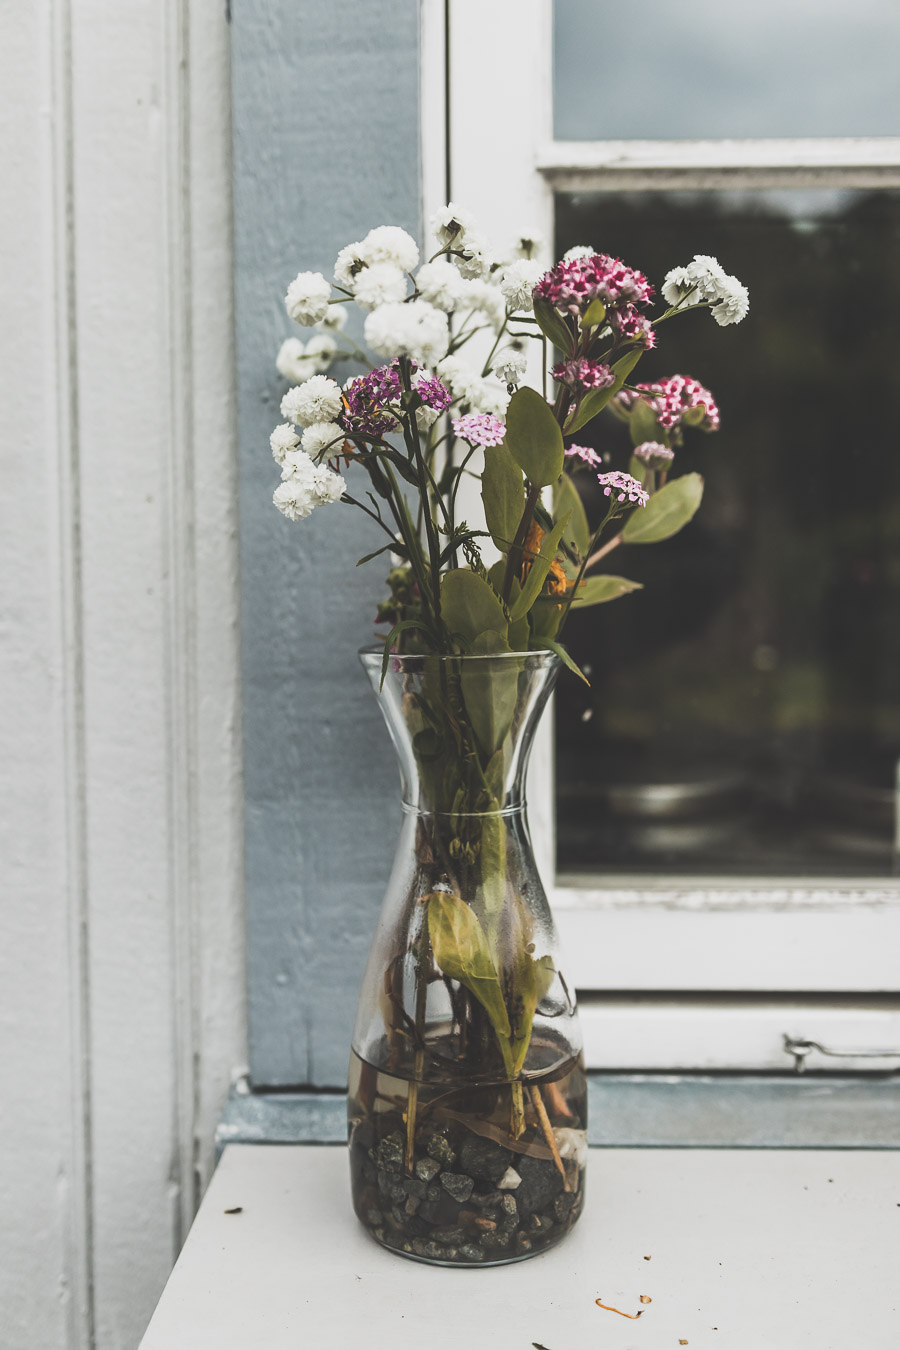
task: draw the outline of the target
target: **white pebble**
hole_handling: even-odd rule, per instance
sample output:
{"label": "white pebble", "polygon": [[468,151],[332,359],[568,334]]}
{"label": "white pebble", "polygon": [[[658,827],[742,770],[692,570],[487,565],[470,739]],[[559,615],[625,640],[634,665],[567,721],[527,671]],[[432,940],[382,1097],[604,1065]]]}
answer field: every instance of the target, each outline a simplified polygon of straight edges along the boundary
{"label": "white pebble", "polygon": [[499,1190],[515,1190],[521,1183],[522,1177],[510,1166],[496,1185]]}

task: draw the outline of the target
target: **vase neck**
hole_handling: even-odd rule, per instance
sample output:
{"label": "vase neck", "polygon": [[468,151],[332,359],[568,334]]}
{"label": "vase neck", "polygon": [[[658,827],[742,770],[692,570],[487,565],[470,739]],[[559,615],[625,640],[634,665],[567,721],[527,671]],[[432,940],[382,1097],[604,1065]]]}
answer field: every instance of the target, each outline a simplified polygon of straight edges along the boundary
{"label": "vase neck", "polygon": [[559,660],[550,652],[512,653],[496,656],[393,656],[382,681],[382,652],[363,651],[360,656],[375,691],[398,755],[405,812],[436,817],[521,816],[525,809],[524,782],[534,734],[558,673]]}

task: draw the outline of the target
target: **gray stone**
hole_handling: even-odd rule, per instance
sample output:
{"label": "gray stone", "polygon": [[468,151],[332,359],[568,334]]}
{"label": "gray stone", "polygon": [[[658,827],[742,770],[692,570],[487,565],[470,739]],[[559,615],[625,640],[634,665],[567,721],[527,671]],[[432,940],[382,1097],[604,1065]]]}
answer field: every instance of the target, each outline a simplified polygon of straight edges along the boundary
{"label": "gray stone", "polygon": [[469,1134],[464,1141],[460,1153],[460,1165],[463,1171],[477,1180],[488,1181],[496,1185],[506,1172],[512,1160],[512,1154],[494,1141],[474,1134]]}
{"label": "gray stone", "polygon": [[425,1149],[429,1157],[436,1161],[441,1165],[446,1166],[452,1165],[455,1161],[456,1155],[446,1131],[434,1130],[426,1140]]}
{"label": "gray stone", "polygon": [[421,1238],[417,1238],[413,1240],[412,1247],[413,1252],[418,1255],[429,1259],[442,1261],[446,1259],[446,1250],[435,1241]]}
{"label": "gray stone", "polygon": [[576,1196],[571,1193],[561,1193],[555,1198],[553,1208],[554,1215],[556,1220],[561,1223],[565,1222],[571,1212],[576,1200]]}
{"label": "gray stone", "polygon": [[376,1183],[379,1193],[385,1197],[389,1197],[396,1182],[395,1176],[390,1173],[378,1170]]}
{"label": "gray stone", "polygon": [[405,1142],[401,1133],[395,1132],[381,1140],[375,1149],[375,1158],[380,1168],[393,1172],[403,1172]]}
{"label": "gray stone", "polygon": [[411,1197],[421,1200],[426,1198],[428,1187],[424,1181],[413,1178],[406,1178],[402,1184],[407,1194]]}
{"label": "gray stone", "polygon": [[546,1160],[524,1155],[518,1162],[518,1169],[522,1178],[521,1185],[517,1188],[516,1197],[520,1213],[526,1214],[543,1209],[550,1205],[563,1188],[563,1178],[552,1160]]}
{"label": "gray stone", "polygon": [[436,1177],[440,1170],[440,1163],[435,1159],[431,1157],[421,1158],[415,1163],[415,1172],[417,1177],[422,1181],[426,1183],[430,1182]]}
{"label": "gray stone", "polygon": [[508,1248],[512,1239],[512,1235],[507,1232],[496,1231],[485,1233],[480,1240],[482,1246],[485,1251],[504,1250]]}
{"label": "gray stone", "polygon": [[443,1172],[440,1178],[441,1184],[450,1196],[461,1203],[466,1201],[472,1194],[474,1187],[474,1181],[470,1176],[448,1172]]}
{"label": "gray stone", "polygon": [[459,1256],[469,1261],[479,1262],[485,1260],[485,1255],[484,1251],[473,1243],[468,1243],[459,1247]]}
{"label": "gray stone", "polygon": [[513,1232],[519,1227],[518,1209],[515,1197],[507,1192],[502,1198],[499,1211],[499,1229],[503,1232]]}
{"label": "gray stone", "polygon": [[451,1245],[456,1246],[465,1240],[465,1232],[460,1226],[444,1226],[434,1229],[431,1235],[435,1240],[445,1245]]}
{"label": "gray stone", "polygon": [[382,1222],[382,1214],[380,1210],[375,1208],[371,1208],[367,1210],[367,1221],[374,1227],[379,1226]]}

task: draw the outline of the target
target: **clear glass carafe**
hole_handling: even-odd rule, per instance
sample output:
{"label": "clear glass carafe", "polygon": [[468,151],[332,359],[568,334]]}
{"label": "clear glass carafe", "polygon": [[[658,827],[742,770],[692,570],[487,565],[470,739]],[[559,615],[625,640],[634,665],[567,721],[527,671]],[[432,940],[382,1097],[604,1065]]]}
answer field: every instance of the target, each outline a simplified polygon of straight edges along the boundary
{"label": "clear glass carafe", "polygon": [[352,1189],[356,1215],[380,1243],[412,1257],[437,1264],[480,1265],[523,1259],[558,1242],[576,1220],[583,1204],[586,1151],[586,1083],[574,997],[560,969],[554,925],[535,864],[526,822],[523,784],[533,736],[558,672],[559,660],[549,652],[454,656],[392,656],[383,674],[381,650],[360,653],[400,758],[404,819],[388,889],[362,987],[352,1045],[348,1103]]}

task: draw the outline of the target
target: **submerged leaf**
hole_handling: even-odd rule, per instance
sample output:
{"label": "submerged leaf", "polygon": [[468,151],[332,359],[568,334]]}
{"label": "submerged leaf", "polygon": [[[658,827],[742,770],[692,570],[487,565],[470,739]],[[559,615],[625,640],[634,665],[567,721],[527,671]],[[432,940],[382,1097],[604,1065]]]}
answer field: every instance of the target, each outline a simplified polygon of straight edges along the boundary
{"label": "submerged leaf", "polygon": [[512,1032],[497,970],[491,956],[486,936],[473,910],[460,897],[442,892],[432,892],[428,897],[428,926],[435,962],[444,974],[464,985],[484,1007],[499,1037],[507,1041]]}
{"label": "submerged leaf", "polygon": [[[485,759],[489,759],[501,746],[512,722],[516,707],[518,691],[518,661],[511,659],[506,661],[465,661],[461,663],[460,681],[464,700],[470,721]],[[469,650],[470,656],[498,656],[511,651],[506,639],[499,631],[487,630],[474,639]]]}

